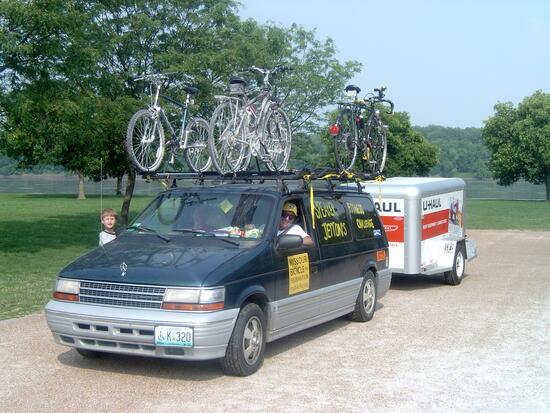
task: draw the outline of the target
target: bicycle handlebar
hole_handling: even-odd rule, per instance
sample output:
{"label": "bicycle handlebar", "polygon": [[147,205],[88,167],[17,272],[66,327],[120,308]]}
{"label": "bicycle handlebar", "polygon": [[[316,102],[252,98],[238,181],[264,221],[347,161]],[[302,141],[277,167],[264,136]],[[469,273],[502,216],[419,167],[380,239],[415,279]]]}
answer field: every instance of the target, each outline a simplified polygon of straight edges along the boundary
{"label": "bicycle handlebar", "polygon": [[273,69],[268,69],[260,68],[254,65],[247,68],[239,68],[235,70],[238,72],[249,72],[254,73],[269,74],[273,74],[279,72],[283,72],[290,71],[294,70],[294,68],[290,66],[277,66]]}
{"label": "bicycle handlebar", "polygon": [[382,99],[384,100],[380,100],[380,102],[384,102],[390,104],[390,109],[386,112],[389,114],[393,114],[394,110],[394,103],[390,100]]}
{"label": "bicycle handlebar", "polygon": [[378,92],[378,96],[379,98],[383,98],[385,96],[383,92],[388,88],[384,86],[382,86],[382,87],[373,89],[376,92]]}
{"label": "bicycle handlebar", "polygon": [[178,72],[169,72],[165,73],[145,74],[141,76],[139,76],[134,78],[134,81],[144,80],[151,81],[159,81],[163,80],[168,79],[170,75],[181,74]]}
{"label": "bicycle handlebar", "polygon": [[[373,105],[376,103],[381,102],[387,103],[390,105],[390,109],[387,112],[387,114],[393,114],[394,110],[394,103],[390,100],[384,99],[380,99],[377,97],[371,97],[366,100]],[[343,101],[335,102],[339,105],[346,106],[350,107],[355,106],[362,108],[367,108],[367,103],[363,100],[356,100],[353,102],[345,102]]]}
{"label": "bicycle handlebar", "polygon": [[168,78],[167,74],[157,73],[159,74],[145,74],[145,75],[134,78],[134,81],[147,80],[161,80],[168,79]]}

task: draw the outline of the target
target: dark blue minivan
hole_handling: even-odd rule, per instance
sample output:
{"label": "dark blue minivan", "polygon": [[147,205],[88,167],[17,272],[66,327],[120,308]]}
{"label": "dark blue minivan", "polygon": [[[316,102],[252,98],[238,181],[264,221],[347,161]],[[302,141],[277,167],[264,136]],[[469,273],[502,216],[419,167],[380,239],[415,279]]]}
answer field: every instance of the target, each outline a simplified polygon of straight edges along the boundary
{"label": "dark blue minivan", "polygon": [[[115,240],[86,254],[63,269],[55,283],[53,297],[45,309],[48,324],[57,343],[74,347],[82,356],[95,357],[105,352],[189,360],[220,359],[223,370],[228,374],[244,376],[254,373],[262,365],[266,343],[346,314],[355,321],[369,321],[374,313],[377,299],[384,295],[391,282],[388,253],[388,244],[382,224],[370,195],[357,188],[344,188],[315,182],[313,190],[303,185],[281,185],[274,182],[265,182],[173,188],[161,193]],[[289,219],[310,237],[306,245],[305,238],[294,231],[281,230],[281,220]],[[283,209],[289,202],[293,205],[290,217]]]}

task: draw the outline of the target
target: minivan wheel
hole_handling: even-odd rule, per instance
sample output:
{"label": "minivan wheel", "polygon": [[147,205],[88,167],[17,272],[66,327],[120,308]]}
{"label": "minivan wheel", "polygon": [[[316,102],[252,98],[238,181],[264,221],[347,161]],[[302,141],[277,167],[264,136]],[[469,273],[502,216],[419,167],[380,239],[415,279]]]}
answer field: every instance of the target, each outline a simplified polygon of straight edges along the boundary
{"label": "minivan wheel", "polygon": [[253,374],[259,369],[263,362],[266,342],[266,324],[265,315],[258,305],[252,303],[248,303],[242,308],[236,321],[235,326],[227,347],[225,357],[221,359],[221,365],[224,372],[229,375],[240,376],[247,376]]}
{"label": "minivan wheel", "polygon": [[447,284],[452,285],[457,285],[461,283],[464,274],[465,268],[465,260],[464,247],[462,243],[458,244],[457,243],[454,259],[452,270],[444,273],[444,279]]}
{"label": "minivan wheel", "polygon": [[356,302],[354,311],[348,317],[353,321],[366,322],[372,319],[374,314],[377,296],[376,291],[375,277],[372,271],[369,270],[365,275]]}

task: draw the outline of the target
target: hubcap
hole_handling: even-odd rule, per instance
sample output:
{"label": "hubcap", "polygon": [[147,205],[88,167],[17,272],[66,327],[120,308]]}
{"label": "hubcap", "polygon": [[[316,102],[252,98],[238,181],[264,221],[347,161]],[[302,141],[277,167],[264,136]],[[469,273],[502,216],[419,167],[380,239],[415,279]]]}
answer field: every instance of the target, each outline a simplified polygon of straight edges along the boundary
{"label": "hubcap", "polygon": [[243,338],[243,351],[246,362],[250,365],[254,364],[258,359],[260,352],[263,339],[263,335],[261,323],[259,319],[254,316],[249,319],[245,327]]}
{"label": "hubcap", "polygon": [[464,271],[464,259],[461,251],[458,251],[455,264],[456,272],[458,278],[462,278]]}
{"label": "hubcap", "polygon": [[363,305],[366,312],[369,313],[371,312],[374,306],[375,300],[375,288],[373,280],[369,278],[366,282],[363,291]]}

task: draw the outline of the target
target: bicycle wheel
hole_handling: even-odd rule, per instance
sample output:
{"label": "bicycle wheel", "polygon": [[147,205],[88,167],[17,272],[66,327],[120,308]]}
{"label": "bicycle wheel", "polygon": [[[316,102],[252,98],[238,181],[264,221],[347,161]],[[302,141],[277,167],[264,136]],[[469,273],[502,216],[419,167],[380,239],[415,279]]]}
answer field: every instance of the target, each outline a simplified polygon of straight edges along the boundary
{"label": "bicycle wheel", "polygon": [[164,136],[164,132],[159,118],[150,111],[145,109],[137,112],[132,116],[128,125],[125,145],[126,151],[130,160],[134,167],[140,171],[145,172],[155,171],[161,164],[163,159],[165,147]]}
{"label": "bicycle wheel", "polygon": [[354,117],[352,111],[346,107],[340,111],[336,124],[338,127],[338,131],[333,141],[334,152],[337,164],[340,169],[344,171],[348,171],[354,166],[357,154],[357,130]]}
{"label": "bicycle wheel", "polygon": [[242,116],[243,116],[242,125],[242,134],[244,137],[245,142],[244,147],[244,153],[242,162],[239,168],[240,171],[244,171],[248,170],[251,161],[252,155],[257,153],[257,149],[253,146],[259,142],[258,136],[257,134],[260,129],[255,126],[256,119],[252,113],[248,111],[243,111]]}
{"label": "bicycle wheel", "polygon": [[374,115],[369,119],[369,123],[367,129],[367,136],[365,152],[363,156],[367,163],[368,172],[375,174],[381,174],[385,165],[387,154],[387,141],[386,130],[380,118]]}
{"label": "bicycle wheel", "polygon": [[211,159],[217,171],[222,174],[237,172],[241,166],[245,153],[245,146],[246,142],[241,125],[240,110],[240,105],[235,101],[227,101],[219,105],[214,111],[211,118],[209,131],[208,144]]}
{"label": "bicycle wheel", "polygon": [[289,119],[286,113],[280,108],[276,108],[269,111],[263,120],[260,135],[260,142],[259,151],[260,157],[266,164],[269,170],[274,171],[284,171],[288,163],[291,147],[292,132]]}
{"label": "bicycle wheel", "polygon": [[195,172],[205,172],[211,167],[211,160],[208,148],[209,125],[203,118],[192,118],[187,124],[185,130],[187,137],[186,147],[183,154],[186,162],[190,169]]}

